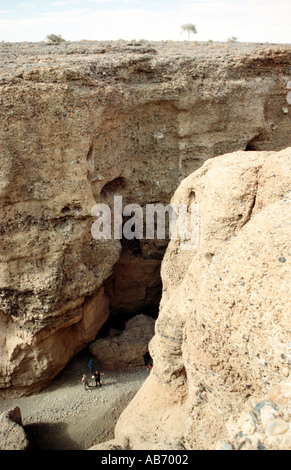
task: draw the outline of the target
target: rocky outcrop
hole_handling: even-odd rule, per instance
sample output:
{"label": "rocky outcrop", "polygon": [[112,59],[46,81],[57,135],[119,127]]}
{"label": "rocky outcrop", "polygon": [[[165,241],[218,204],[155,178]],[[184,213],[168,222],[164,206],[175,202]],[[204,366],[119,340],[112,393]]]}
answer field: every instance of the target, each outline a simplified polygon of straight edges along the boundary
{"label": "rocky outcrop", "polygon": [[[232,44],[211,45],[187,43],[104,43],[86,42],[57,45],[24,43],[20,44],[1,43],[0,111],[1,115],[0,184],[1,224],[0,283],[0,345],[1,349],[0,384],[1,395],[31,393],[45,386],[64,366],[75,353],[93,340],[108,316],[111,306],[115,314],[126,311],[131,298],[131,313],[159,303],[161,289],[159,269],[167,241],[142,240],[135,246],[120,240],[96,241],[91,236],[92,222],[91,209],[98,202],[112,205],[114,195],[122,195],[124,204],[133,202],[142,206],[155,202],[167,203],[181,180],[198,168],[209,158],[236,150],[275,150],[291,145],[290,126],[290,107],[286,100],[290,79],[291,47]],[[138,277],[136,284],[132,274],[135,264],[135,256],[140,270],[148,273],[144,282]],[[122,278],[128,289],[119,289],[116,285]],[[249,215],[243,214],[240,225]],[[226,178],[222,170],[218,177]]]}
{"label": "rocky outcrop", "polygon": [[[61,371],[70,359],[89,342],[93,340],[97,333],[108,317],[109,313],[109,306],[108,299],[104,296],[103,287],[97,294],[88,299],[82,298],[77,302],[68,303],[67,308],[73,308],[67,312],[65,308],[56,313],[56,318],[50,318],[50,314],[42,323],[31,314],[30,318],[24,317],[24,324],[12,322],[7,315],[1,323],[1,364],[3,395],[8,395],[8,389],[11,396],[40,390]],[[29,329],[30,323],[33,327]]]}
{"label": "rocky outcrop", "polygon": [[130,370],[141,366],[145,366],[145,356],[148,352],[148,345],[154,334],[154,326],[155,322],[153,318],[142,314],[134,317],[126,322],[124,331],[110,330],[108,337],[98,339],[89,345],[89,350],[101,363],[102,367],[110,370],[114,369],[121,370]]}
{"label": "rocky outcrop", "polygon": [[18,406],[12,409],[5,412],[0,415],[0,450],[25,450],[28,448],[29,442],[26,434],[22,425],[22,421],[21,412]]}
{"label": "rocky outcrop", "polygon": [[154,336],[149,348],[154,364],[151,374],[117,423],[115,444],[134,449],[216,449],[223,441],[228,448],[290,448],[290,380],[286,382],[290,372],[290,234],[291,187],[290,181],[291,147],[278,153],[271,152],[233,153],[208,160],[203,167],[183,181],[172,199],[175,204],[190,204],[194,201],[200,208],[200,239],[198,249],[191,251],[182,250],[180,240],[171,240],[162,264],[163,293]]}

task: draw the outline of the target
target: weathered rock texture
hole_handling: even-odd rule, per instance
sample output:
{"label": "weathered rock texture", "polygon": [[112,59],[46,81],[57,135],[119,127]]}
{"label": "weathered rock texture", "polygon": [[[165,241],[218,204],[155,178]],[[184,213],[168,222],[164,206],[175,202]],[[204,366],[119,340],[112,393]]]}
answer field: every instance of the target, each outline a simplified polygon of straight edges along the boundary
{"label": "weathered rock texture", "polygon": [[[204,449],[215,449],[219,440],[238,448],[252,444],[253,448],[290,448],[290,383],[280,386],[289,376],[291,363],[290,298],[291,275],[290,271],[291,201],[291,148],[278,152],[237,152],[208,160],[201,168],[183,181],[172,199],[174,204],[197,202],[200,207],[200,243],[196,251],[181,250],[180,240],[171,240],[162,264],[163,294],[154,337],[150,344],[150,351],[154,364],[151,374],[131,403],[121,416],[116,428],[116,444],[133,449],[165,449],[169,448]],[[275,402],[265,419],[260,411],[267,399]],[[258,411],[255,429],[243,413]],[[258,435],[263,430],[264,442],[258,443]],[[277,391],[269,395],[271,389],[278,384]],[[286,433],[284,440],[273,437]],[[242,412],[241,419],[236,418]]]}
{"label": "weathered rock texture", "polygon": [[25,450],[28,448],[29,442],[26,434],[23,428],[22,423],[21,411],[18,406],[12,409],[5,412],[0,415],[0,450]]}
{"label": "weathered rock texture", "polygon": [[291,380],[289,378],[273,388],[261,401],[249,403],[245,406],[245,410],[238,416],[233,416],[227,421],[226,426],[228,433],[228,440],[223,442],[218,442],[216,446],[216,450],[291,450],[291,432],[290,409]]}
{"label": "weathered rock texture", "polygon": [[126,322],[124,331],[117,331],[111,330],[111,334],[106,338],[100,338],[90,344],[89,349],[91,353],[101,362],[101,365],[107,369],[130,370],[137,367],[146,365],[144,356],[148,353],[148,345],[154,334],[154,326],[155,322],[153,318],[143,315],[138,315]]}
{"label": "weathered rock texture", "polygon": [[[0,45],[1,65],[0,90],[1,136],[0,159],[1,248],[0,257],[0,342],[1,352],[0,387],[2,395],[33,392],[42,387],[60,371],[71,357],[94,338],[109,314],[110,304],[114,313],[127,311],[130,299],[131,313],[153,304],[157,307],[160,297],[159,265],[167,242],[142,241],[135,247],[117,240],[97,243],[91,236],[91,210],[96,202],[112,204],[114,195],[122,195],[124,204],[133,202],[142,205],[157,202],[168,203],[180,181],[199,167],[208,158],[236,150],[275,150],[291,145],[290,122],[290,107],[286,100],[291,74],[291,48],[287,46],[181,44],[169,43],[95,43],[85,42],[57,45],[24,43]],[[136,257],[141,271],[148,272],[144,282],[131,276],[135,265]],[[125,277],[129,264],[127,289],[123,293],[115,284]],[[226,171],[222,170],[218,176],[224,185]],[[241,224],[249,215],[243,214]],[[255,188],[249,188],[250,198]]]}

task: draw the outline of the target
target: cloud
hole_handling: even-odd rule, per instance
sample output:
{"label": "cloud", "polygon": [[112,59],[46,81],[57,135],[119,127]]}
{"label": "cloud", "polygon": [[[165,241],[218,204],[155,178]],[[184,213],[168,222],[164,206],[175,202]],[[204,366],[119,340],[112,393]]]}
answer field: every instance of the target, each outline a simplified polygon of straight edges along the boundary
{"label": "cloud", "polygon": [[35,3],[31,2],[20,2],[22,3],[18,3],[17,6],[18,8],[31,9],[35,9],[36,5]]}
{"label": "cloud", "polygon": [[64,6],[68,5],[72,3],[71,1],[62,1],[64,2],[60,1],[62,2],[54,2],[53,1],[52,6]]}
{"label": "cloud", "polygon": [[102,5],[103,4],[105,5],[110,4],[115,7],[118,8],[119,6],[119,4],[124,5],[128,4],[129,5],[144,5],[145,3],[145,1],[135,0],[87,0],[88,3],[94,4],[98,4]]}
{"label": "cloud", "polygon": [[78,9],[76,10],[52,11],[43,13],[32,17],[26,17],[11,19],[6,19],[0,22],[0,28],[2,29],[13,27],[31,26],[38,25],[54,24],[58,25],[63,24],[73,24],[76,22],[80,22],[81,19],[85,20],[87,16],[86,15],[92,11],[89,9]]}
{"label": "cloud", "polygon": [[65,6],[70,5],[74,3],[79,2],[79,0],[64,0],[66,1],[62,1],[52,2],[51,5],[54,6]]}

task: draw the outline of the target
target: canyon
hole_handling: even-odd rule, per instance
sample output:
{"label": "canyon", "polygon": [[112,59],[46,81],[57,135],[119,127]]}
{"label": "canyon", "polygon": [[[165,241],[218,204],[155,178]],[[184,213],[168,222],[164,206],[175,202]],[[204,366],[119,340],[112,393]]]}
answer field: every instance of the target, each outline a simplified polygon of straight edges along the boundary
{"label": "canyon", "polygon": [[[282,45],[225,43],[186,43],[134,41],[101,42],[0,44],[2,69],[0,80],[1,123],[0,172],[1,235],[0,254],[0,396],[4,398],[28,395],[41,391],[58,375],[75,355],[93,342],[109,321],[124,322],[137,315],[145,314],[155,319],[155,335],[148,348],[155,364],[149,377],[121,416],[116,428],[116,438],[109,445],[125,448],[214,448],[220,440],[227,439],[227,421],[245,407],[248,396],[258,400],[276,384],[288,379],[288,345],[290,341],[288,291],[290,296],[290,249],[291,47]],[[122,196],[124,204],[191,204],[194,200],[200,206],[200,242],[196,252],[182,251],[178,240],[118,239],[96,240],[92,237],[93,207],[101,203],[113,208],[116,195]],[[143,410],[150,395],[152,412],[144,419]],[[287,419],[284,408],[280,418]]]}

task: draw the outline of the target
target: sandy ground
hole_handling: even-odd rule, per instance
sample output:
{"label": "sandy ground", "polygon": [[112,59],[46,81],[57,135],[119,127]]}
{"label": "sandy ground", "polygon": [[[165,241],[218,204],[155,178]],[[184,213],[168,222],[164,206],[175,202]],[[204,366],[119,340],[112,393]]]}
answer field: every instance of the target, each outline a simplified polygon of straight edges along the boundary
{"label": "sandy ground", "polygon": [[[88,367],[90,357],[88,351],[84,350],[70,362],[58,376],[53,383],[40,393],[29,397],[23,397],[16,399],[2,399],[0,403],[0,412],[15,406],[19,406],[21,411],[23,424],[29,438],[31,450],[83,450],[102,442],[112,439],[114,435],[114,427],[121,413],[139,389],[149,373],[146,366],[131,372],[108,371],[100,369],[100,364],[96,364],[101,372],[105,374],[102,378],[102,387],[95,388],[95,380],[91,378]],[[85,391],[81,383],[81,377],[86,372],[92,386],[89,390]]]}

